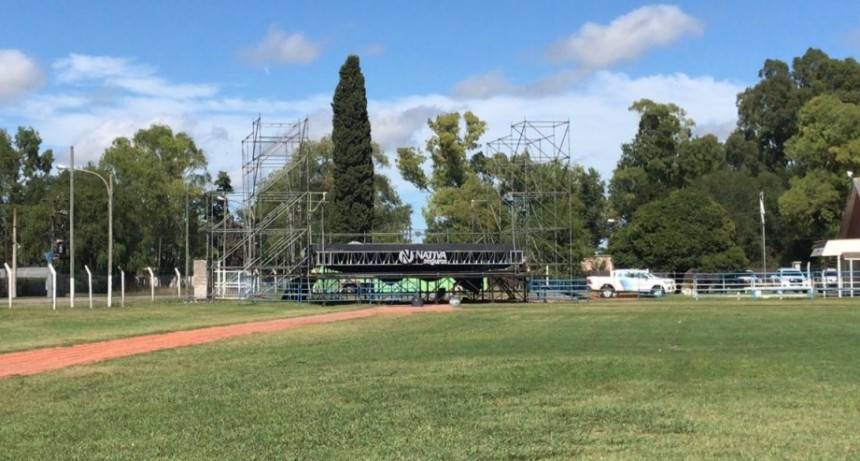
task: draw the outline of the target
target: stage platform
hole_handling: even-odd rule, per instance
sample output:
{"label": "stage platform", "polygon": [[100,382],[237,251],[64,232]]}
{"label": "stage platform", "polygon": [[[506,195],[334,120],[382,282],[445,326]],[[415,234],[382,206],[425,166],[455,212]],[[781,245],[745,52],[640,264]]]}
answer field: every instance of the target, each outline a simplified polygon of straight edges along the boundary
{"label": "stage platform", "polygon": [[527,301],[528,275],[524,268],[524,253],[509,244],[374,244],[350,243],[340,244],[314,245],[310,247],[303,271],[285,291],[285,299],[329,302],[340,301],[395,303],[413,301],[417,298],[427,302],[445,302],[454,298],[472,301]]}

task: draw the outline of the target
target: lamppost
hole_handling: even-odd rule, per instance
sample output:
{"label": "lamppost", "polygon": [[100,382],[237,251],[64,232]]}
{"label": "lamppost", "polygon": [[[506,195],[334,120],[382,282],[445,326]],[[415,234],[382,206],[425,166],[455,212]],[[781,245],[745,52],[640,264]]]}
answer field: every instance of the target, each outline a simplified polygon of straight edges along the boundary
{"label": "lamppost", "polygon": [[[87,173],[97,177],[103,182],[106,188],[108,200],[108,263],[107,286],[107,307],[112,308],[112,257],[113,235],[112,225],[113,221],[112,217],[113,203],[113,173],[110,172],[108,180],[100,174],[90,170],[84,169],[75,169],[72,163],[72,167],[57,166],[61,170],[69,169],[72,178],[75,171]],[[74,203],[74,184],[72,180],[70,183],[70,203]],[[74,269],[74,257],[72,252],[71,257],[70,266]],[[70,246],[72,244],[70,237]]]}

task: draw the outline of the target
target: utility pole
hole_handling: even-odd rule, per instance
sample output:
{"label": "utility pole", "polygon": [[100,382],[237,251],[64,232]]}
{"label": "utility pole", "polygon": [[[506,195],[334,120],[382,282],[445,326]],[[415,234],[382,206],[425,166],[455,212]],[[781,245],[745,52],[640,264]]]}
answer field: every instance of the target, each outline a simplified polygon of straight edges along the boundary
{"label": "utility pole", "polygon": [[[189,201],[188,192],[186,189],[185,200],[185,267],[184,276],[185,280],[189,280]],[[180,285],[181,287],[182,280],[179,280]]]}
{"label": "utility pole", "polygon": [[17,250],[18,246],[17,237],[17,207],[13,205],[13,217],[12,250],[12,271],[11,278],[12,282],[10,286],[10,294],[11,298],[17,298]]}
{"label": "utility pole", "polygon": [[69,246],[70,268],[70,308],[74,308],[75,304],[75,257],[74,234],[74,170],[74,149],[73,145],[70,149],[70,166],[69,170],[70,178],[70,198],[69,227]]}

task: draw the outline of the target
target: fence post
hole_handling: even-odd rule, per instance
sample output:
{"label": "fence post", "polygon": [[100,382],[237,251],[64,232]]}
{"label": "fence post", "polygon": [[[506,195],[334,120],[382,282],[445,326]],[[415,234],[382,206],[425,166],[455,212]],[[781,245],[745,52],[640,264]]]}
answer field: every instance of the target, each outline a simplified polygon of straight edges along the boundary
{"label": "fence post", "polygon": [[8,308],[11,309],[12,307],[12,282],[13,284],[12,275],[12,271],[8,263],[4,263],[5,268],[7,275],[7,288],[8,304]]}
{"label": "fence post", "polygon": [[177,295],[179,300],[183,299],[182,298],[182,287],[181,289],[182,281],[182,277],[177,266],[174,268],[177,278]]}
{"label": "fence post", "polygon": [[92,282],[92,274],[88,266],[86,265],[85,264],[85,269],[88,275],[88,284],[89,302],[89,306],[91,310],[93,306]]}
{"label": "fence post", "polygon": [[692,292],[695,299],[697,301],[699,300],[698,291],[698,287],[697,278],[698,274],[693,273],[693,280]]}
{"label": "fence post", "polygon": [[52,264],[49,261],[48,267],[51,274],[52,296],[52,310],[56,311],[57,296],[56,291],[57,287],[56,272]]}
{"label": "fence post", "polygon": [[121,279],[121,307],[124,307],[125,293],[125,272],[120,267]]}
{"label": "fence post", "polygon": [[154,302],[154,295],[155,281],[155,277],[151,267],[146,268],[150,275],[151,296],[151,302]]}

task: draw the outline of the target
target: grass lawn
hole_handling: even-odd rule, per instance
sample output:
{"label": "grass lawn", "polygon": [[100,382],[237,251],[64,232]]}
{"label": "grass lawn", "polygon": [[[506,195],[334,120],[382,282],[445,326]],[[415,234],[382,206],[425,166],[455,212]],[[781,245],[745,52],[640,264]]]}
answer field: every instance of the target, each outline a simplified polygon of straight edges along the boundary
{"label": "grass lawn", "polygon": [[[431,460],[632,459],[859,459],[860,451],[860,301],[760,301],[667,299],[647,301],[468,306],[451,313],[377,317],[249,336],[211,344],[154,353],[0,381],[0,459],[171,459]],[[209,309],[242,309],[250,306],[209,305]],[[94,328],[80,338],[99,333]],[[194,316],[206,317],[204,308]]]}
{"label": "grass lawn", "polygon": [[126,306],[107,309],[103,306],[90,310],[83,301],[72,310],[65,303],[54,311],[49,303],[28,303],[17,305],[10,309],[5,306],[0,307],[0,353],[38,348],[69,345],[148,334],[254,321],[317,314],[342,309],[354,309],[358,306],[326,307],[304,304],[280,303],[239,304],[230,302],[202,303],[183,303],[179,301],[159,301],[139,300],[126,302]]}

